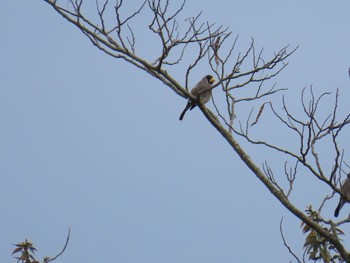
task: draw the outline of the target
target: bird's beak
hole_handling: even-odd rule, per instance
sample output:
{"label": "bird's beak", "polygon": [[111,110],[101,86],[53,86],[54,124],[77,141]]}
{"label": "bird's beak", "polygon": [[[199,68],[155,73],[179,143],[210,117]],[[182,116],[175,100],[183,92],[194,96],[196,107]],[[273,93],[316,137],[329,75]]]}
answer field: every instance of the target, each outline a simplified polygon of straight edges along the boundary
{"label": "bird's beak", "polygon": [[212,77],[209,81],[211,84],[215,82],[215,79],[213,78]]}

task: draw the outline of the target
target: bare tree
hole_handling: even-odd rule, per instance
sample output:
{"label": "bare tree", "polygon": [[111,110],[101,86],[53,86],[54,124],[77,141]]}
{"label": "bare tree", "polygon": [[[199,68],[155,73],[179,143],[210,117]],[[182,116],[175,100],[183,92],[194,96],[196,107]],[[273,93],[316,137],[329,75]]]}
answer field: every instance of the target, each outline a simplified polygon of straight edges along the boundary
{"label": "bare tree", "polygon": [[[339,91],[335,94],[333,106],[325,113],[324,106],[329,106],[330,93],[314,94],[312,87],[303,89],[300,100],[301,113],[292,113],[284,96],[281,103],[273,101],[274,94],[283,93],[285,89],[277,87],[273,80],[288,64],[287,60],[297,48],[284,47],[266,58],[262,49],[258,50],[253,39],[243,52],[238,50],[238,40],[228,28],[201,21],[201,14],[184,19],[180,19],[184,10],[186,0],[174,7],[169,0],[145,0],[131,12],[123,0],[96,0],[96,2],[79,0],[44,0],[58,13],[81,30],[95,46],[110,56],[127,62],[155,77],[180,96],[195,100],[188,90],[188,83],[194,70],[203,63],[209,64],[218,81],[212,88],[220,89],[220,104],[213,99],[215,109],[214,113],[198,102],[199,107],[207,119],[225,139],[232,149],[252,172],[282,205],[303,222],[303,230],[307,235],[304,246],[305,252],[303,260],[299,259],[287,244],[282,231],[282,221],[280,226],[283,242],[291,253],[299,262],[304,261],[307,255],[311,261],[338,262],[350,262],[350,255],[339,237],[342,233],[339,226],[350,221],[350,217],[336,223],[321,214],[324,204],[337,193],[341,194],[339,188],[345,162],[345,150],[341,146],[341,141],[344,137],[343,133],[350,120],[350,113],[339,119],[338,106]],[[327,186],[328,192],[321,199],[322,205],[314,211],[311,206],[306,209],[297,207],[291,202],[289,197],[293,190],[294,180],[302,175],[307,175]],[[295,140],[293,148],[289,148],[274,141],[273,131],[267,138],[255,136],[256,131],[267,125],[266,119],[282,125],[286,132]],[[250,157],[244,146],[245,142],[255,147],[265,147],[278,153],[282,161],[280,167],[283,175],[270,165],[270,160],[266,159],[261,165]],[[149,33],[154,40],[151,54],[142,53],[140,31]],[[237,115],[239,108],[248,106],[251,110],[248,116]],[[331,169],[321,162],[324,154],[333,161]],[[149,22],[140,21],[138,15],[142,12],[149,14]],[[329,144],[332,148],[326,152],[322,151],[319,146],[325,143]],[[183,72],[184,80],[175,79],[174,72]],[[95,16],[86,11],[91,8],[95,9]]]}

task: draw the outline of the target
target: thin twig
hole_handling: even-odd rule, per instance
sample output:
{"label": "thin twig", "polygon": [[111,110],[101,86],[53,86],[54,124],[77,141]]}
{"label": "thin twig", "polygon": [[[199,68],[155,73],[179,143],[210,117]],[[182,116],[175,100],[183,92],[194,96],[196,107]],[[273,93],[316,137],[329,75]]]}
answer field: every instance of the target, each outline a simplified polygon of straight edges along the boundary
{"label": "thin twig", "polygon": [[70,237],[70,228],[69,228],[67,236],[66,241],[63,248],[55,257],[51,258],[47,258],[47,260],[43,262],[46,263],[47,263],[55,260],[63,254],[67,247]]}

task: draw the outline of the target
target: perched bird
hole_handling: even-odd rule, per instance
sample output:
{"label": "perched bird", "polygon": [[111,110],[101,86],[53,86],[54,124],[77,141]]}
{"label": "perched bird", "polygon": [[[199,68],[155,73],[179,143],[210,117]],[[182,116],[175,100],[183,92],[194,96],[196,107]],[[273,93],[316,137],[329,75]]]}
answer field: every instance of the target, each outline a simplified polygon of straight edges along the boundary
{"label": "perched bird", "polygon": [[[341,188],[341,192],[342,194],[340,197],[339,203],[335,210],[334,215],[336,217],[338,217],[340,211],[344,204],[349,201],[345,200],[347,199],[350,200],[350,172],[347,176],[347,178],[344,182]],[[341,196],[343,195],[347,198],[345,199],[343,196]]]}
{"label": "perched bird", "polygon": [[185,108],[181,114],[178,120],[182,120],[187,110],[189,109],[191,110],[196,107],[198,103],[203,104],[207,103],[210,99],[212,95],[212,85],[215,81],[215,80],[212,75],[207,75],[200,81],[199,81],[191,91],[191,93],[196,99],[195,101],[190,99],[189,100]]}

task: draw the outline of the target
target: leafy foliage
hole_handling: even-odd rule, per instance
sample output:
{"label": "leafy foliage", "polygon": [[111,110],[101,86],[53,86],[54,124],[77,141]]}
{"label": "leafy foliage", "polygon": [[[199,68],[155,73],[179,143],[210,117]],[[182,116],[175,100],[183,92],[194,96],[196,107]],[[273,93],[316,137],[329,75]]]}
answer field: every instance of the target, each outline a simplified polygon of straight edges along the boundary
{"label": "leafy foliage", "polygon": [[[13,244],[16,248],[13,250],[12,255],[14,255],[14,258],[17,259],[17,263],[41,263],[40,261],[36,259],[35,254],[37,250],[34,246],[32,242],[31,242],[26,239],[24,242],[16,243],[18,244]],[[44,257],[42,263],[48,263],[55,260],[60,256],[61,256],[67,247],[69,241],[70,235],[70,229],[69,229],[64,247],[63,248],[56,256],[51,258],[47,256]]]}
{"label": "leafy foliage", "polygon": [[[344,262],[335,247],[330,242],[328,239],[322,236],[316,231],[312,228],[303,222],[302,225],[303,234],[307,234],[304,245],[304,256],[308,255],[310,261],[319,262],[317,261],[329,263],[334,262]],[[311,205],[306,211],[310,219],[316,222],[320,222],[320,218],[317,212],[312,210]],[[324,227],[324,229],[331,234],[340,235],[344,235],[344,232],[340,229],[336,227],[329,227],[331,228]]]}
{"label": "leafy foliage", "polygon": [[17,262],[30,263],[41,263],[35,259],[34,254],[35,256],[35,251],[37,251],[32,242],[31,242],[26,239],[24,242],[21,242],[17,244],[15,244],[13,245],[17,247],[13,250],[12,255],[16,254],[16,255],[20,254],[18,255],[20,256],[15,256],[15,259],[17,259]]}

